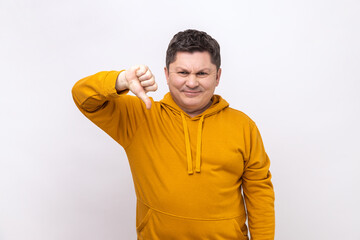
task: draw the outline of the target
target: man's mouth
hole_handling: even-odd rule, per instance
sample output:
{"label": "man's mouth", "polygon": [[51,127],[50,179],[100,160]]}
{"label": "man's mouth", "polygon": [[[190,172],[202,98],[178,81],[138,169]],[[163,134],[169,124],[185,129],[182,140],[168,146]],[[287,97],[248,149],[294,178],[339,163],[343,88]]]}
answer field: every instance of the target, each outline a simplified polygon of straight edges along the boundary
{"label": "man's mouth", "polygon": [[188,97],[193,97],[197,96],[202,92],[200,91],[193,91],[189,90],[191,91],[185,90],[187,91],[183,91],[184,95]]}

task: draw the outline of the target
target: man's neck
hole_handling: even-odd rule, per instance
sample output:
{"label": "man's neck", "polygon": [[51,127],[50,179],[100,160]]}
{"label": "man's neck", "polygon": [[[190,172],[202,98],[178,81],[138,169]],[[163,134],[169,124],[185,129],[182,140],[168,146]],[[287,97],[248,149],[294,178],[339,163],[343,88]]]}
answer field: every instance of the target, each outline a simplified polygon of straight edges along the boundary
{"label": "man's neck", "polygon": [[212,105],[212,98],[207,105],[200,109],[193,111],[188,111],[184,109],[181,109],[185,112],[192,118],[203,113],[205,111]]}

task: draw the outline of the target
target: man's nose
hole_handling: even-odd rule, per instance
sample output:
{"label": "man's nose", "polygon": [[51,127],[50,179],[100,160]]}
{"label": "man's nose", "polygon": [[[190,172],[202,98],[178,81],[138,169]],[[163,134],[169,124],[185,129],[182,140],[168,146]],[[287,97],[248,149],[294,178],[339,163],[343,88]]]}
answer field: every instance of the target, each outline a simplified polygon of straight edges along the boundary
{"label": "man's nose", "polygon": [[186,82],[186,86],[190,88],[194,88],[198,86],[199,86],[199,82],[197,76],[194,74],[189,74]]}

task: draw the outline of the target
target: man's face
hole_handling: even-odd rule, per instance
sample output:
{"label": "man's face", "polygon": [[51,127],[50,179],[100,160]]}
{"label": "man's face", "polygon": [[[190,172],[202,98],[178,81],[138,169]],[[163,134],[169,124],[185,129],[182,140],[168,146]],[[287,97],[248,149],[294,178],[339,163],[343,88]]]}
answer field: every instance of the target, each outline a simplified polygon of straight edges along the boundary
{"label": "man's face", "polygon": [[220,68],[217,72],[216,65],[211,62],[211,55],[207,52],[195,52],[191,53],[187,52],[177,52],[175,61],[169,65],[169,69],[165,68],[165,73],[170,92],[177,105],[192,117],[201,113],[207,109],[211,104],[211,99],[216,87],[219,83],[221,72]]}

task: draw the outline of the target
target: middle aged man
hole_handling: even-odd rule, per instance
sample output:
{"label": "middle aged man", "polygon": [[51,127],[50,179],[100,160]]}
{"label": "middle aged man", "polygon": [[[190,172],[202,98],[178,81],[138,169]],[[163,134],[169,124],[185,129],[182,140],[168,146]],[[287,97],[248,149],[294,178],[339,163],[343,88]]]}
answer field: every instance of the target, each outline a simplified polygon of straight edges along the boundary
{"label": "middle aged man", "polygon": [[[220,48],[216,40],[204,32],[193,30],[186,30],[175,35],[171,41],[167,51],[165,73],[169,91],[161,101],[154,101],[145,94],[158,88],[155,79],[148,67],[141,65],[132,67],[125,71],[114,71],[100,72],[78,81],[73,88],[73,99],[82,113],[107,133],[125,149],[133,177],[137,199],[137,211],[136,226],[138,239],[164,240],[205,239],[223,240],[242,239],[249,239],[247,227],[245,223],[247,215],[251,237],[255,240],[274,239],[274,193],[269,170],[270,161],[265,151],[260,134],[256,125],[249,117],[240,111],[230,108],[228,103],[214,92],[219,83],[221,74],[220,61]],[[129,90],[137,96],[126,95]]]}

